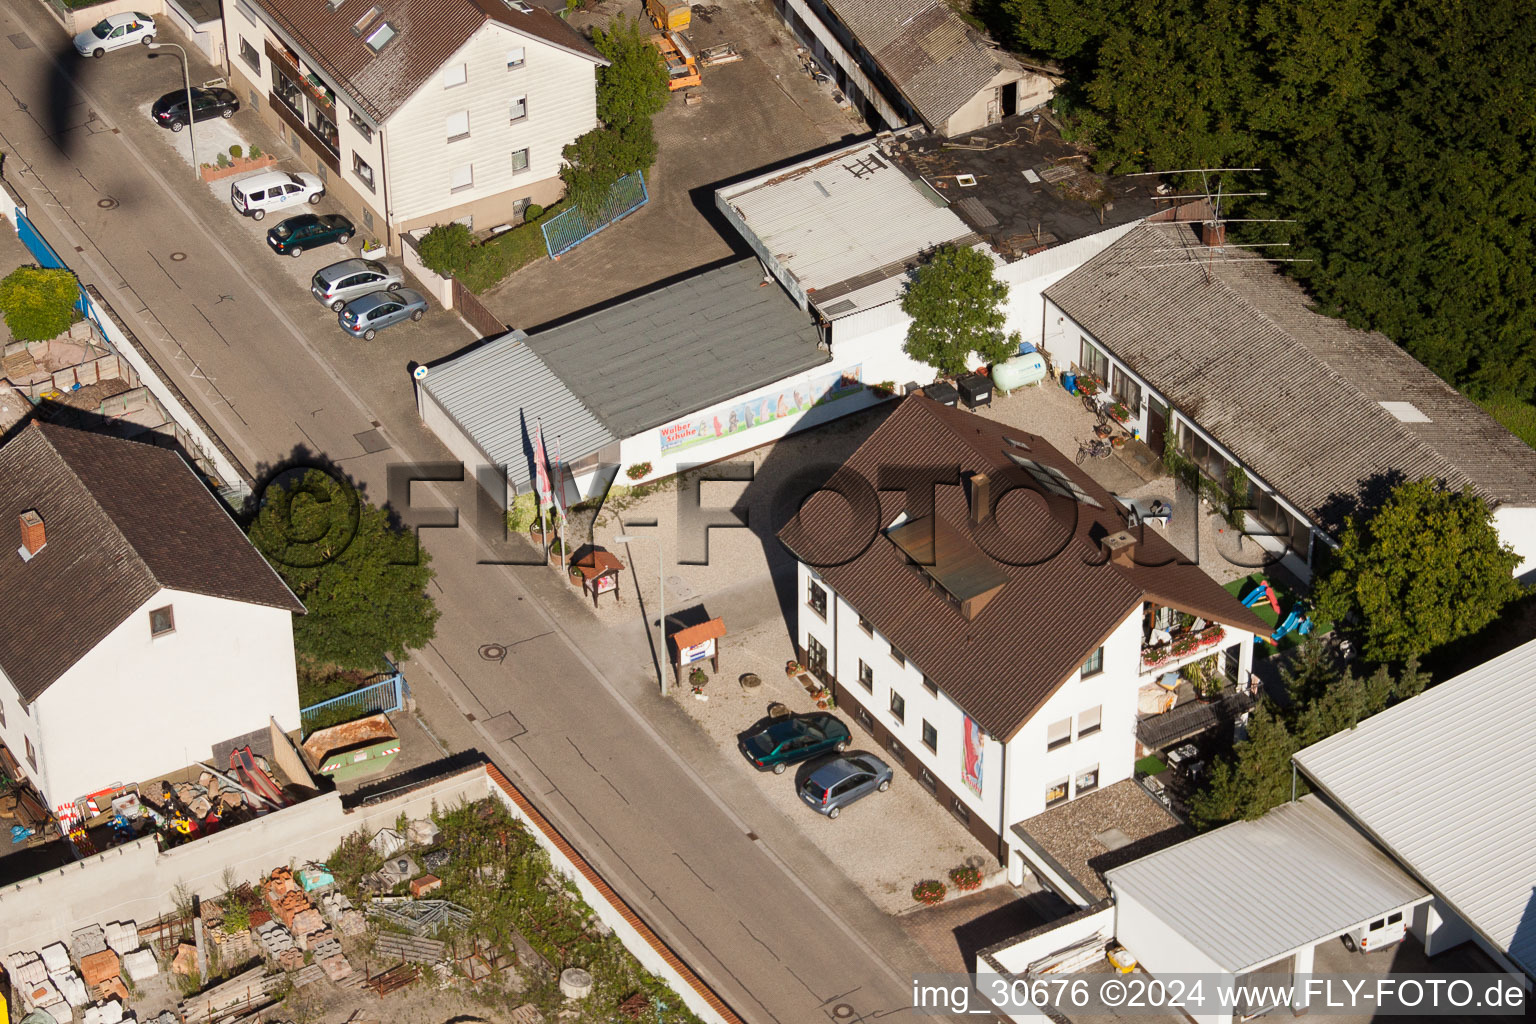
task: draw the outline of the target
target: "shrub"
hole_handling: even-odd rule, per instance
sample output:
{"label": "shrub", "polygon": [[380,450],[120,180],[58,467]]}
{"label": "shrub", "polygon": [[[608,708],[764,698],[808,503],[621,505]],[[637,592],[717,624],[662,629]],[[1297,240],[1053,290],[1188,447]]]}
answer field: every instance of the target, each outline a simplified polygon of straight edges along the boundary
{"label": "shrub", "polygon": [[231,158],[237,160],[241,158],[243,153],[243,149],[240,145],[236,144],[230,146],[228,151]]}
{"label": "shrub", "polygon": [[689,681],[692,686],[696,688],[702,688],[708,681],[708,674],[701,668],[696,667],[692,669],[689,675]]}
{"label": "shrub", "polygon": [[944,883],[936,880],[924,880],[914,885],[911,891],[914,900],[925,905],[934,905],[942,902],[947,893],[947,888]]}
{"label": "shrub", "polygon": [[530,223],[538,220],[544,212],[544,207],[538,204],[529,204],[523,211],[524,223]]}
{"label": "shrub", "polygon": [[506,250],[496,245],[473,245],[467,252],[463,266],[458,276],[462,283],[472,291],[482,292],[494,286],[508,273],[509,262]]}
{"label": "shrub", "polygon": [[252,145],[249,150],[248,155],[250,159],[258,159],[262,154],[258,146]]}
{"label": "shrub", "polygon": [[626,469],[626,476],[633,481],[639,480],[650,474],[653,468],[652,463],[648,461],[633,464]]}
{"label": "shrub", "polygon": [[980,887],[982,879],[979,869],[973,866],[965,865],[951,870],[948,874],[949,881],[958,891],[971,891]]}
{"label": "shrub", "polygon": [[229,167],[231,163],[228,153],[220,152],[217,156],[217,165],[222,168]]}
{"label": "shrub", "polygon": [[445,277],[458,275],[465,269],[475,242],[468,227],[458,223],[434,225],[418,243],[418,252],[425,266],[433,272]]}
{"label": "shrub", "polygon": [[30,266],[17,269],[0,281],[0,310],[13,337],[18,341],[40,341],[49,340],[68,330],[77,317],[74,307],[80,299],[80,285],[73,273],[67,270]]}

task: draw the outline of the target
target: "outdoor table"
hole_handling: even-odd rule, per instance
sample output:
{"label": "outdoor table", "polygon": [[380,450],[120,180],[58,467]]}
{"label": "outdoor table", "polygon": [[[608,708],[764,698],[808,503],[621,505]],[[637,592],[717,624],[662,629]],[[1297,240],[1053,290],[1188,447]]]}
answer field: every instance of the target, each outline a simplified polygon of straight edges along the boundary
{"label": "outdoor table", "polygon": [[1180,768],[1186,761],[1191,761],[1198,757],[1198,748],[1192,743],[1188,743],[1167,753],[1167,760],[1171,767]]}

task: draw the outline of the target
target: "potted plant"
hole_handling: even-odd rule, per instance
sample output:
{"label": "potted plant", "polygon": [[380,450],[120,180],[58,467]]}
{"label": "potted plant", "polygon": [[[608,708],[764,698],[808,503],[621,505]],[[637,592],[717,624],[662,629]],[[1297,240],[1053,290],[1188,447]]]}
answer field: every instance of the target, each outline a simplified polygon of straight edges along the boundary
{"label": "potted plant", "polygon": [[704,687],[708,681],[708,674],[700,667],[694,667],[689,674],[689,681],[694,693],[702,693]]}
{"label": "potted plant", "polygon": [[651,462],[647,461],[637,463],[633,464],[626,469],[626,476],[632,481],[637,481],[649,475],[652,471],[653,467]]}
{"label": "potted plant", "polygon": [[1215,655],[1211,655],[1198,661],[1186,665],[1182,671],[1183,676],[1188,680],[1199,698],[1204,701],[1211,701],[1218,697],[1222,688],[1222,681],[1215,662]]}
{"label": "potted plant", "polygon": [[384,255],[386,251],[386,246],[382,243],[373,239],[366,239],[361,247],[360,254],[364,257],[370,258]]}
{"label": "potted plant", "polygon": [[979,888],[982,882],[982,877],[978,868],[970,865],[965,865],[951,870],[948,874],[949,881],[959,891],[972,891]]}
{"label": "potted plant", "polygon": [[797,660],[791,659],[786,662],[785,668],[786,676],[792,678],[804,671],[803,667]]}
{"label": "potted plant", "polygon": [[1123,423],[1130,417],[1130,409],[1122,402],[1116,401],[1109,406],[1108,414],[1118,422]]}
{"label": "potted plant", "polygon": [[894,381],[883,381],[869,386],[873,395],[878,399],[885,399],[893,396],[896,389],[896,385]]}
{"label": "potted plant", "polygon": [[580,588],[583,580],[581,571],[573,564],[569,568],[569,578],[572,585]]}
{"label": "potted plant", "polygon": [[918,882],[913,887],[911,891],[914,900],[925,905],[934,905],[942,902],[947,893],[947,887],[940,881],[931,879]]}
{"label": "potted plant", "polygon": [[1173,656],[1178,657],[1191,653],[1198,645],[1198,641],[1195,637],[1184,633],[1172,641],[1169,649]]}

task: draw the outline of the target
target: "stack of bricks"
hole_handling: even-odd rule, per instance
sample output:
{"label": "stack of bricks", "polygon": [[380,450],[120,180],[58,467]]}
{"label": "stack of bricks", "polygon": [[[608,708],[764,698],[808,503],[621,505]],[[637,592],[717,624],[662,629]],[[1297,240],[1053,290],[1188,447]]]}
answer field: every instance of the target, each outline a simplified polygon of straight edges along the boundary
{"label": "stack of bricks", "polygon": [[341,935],[351,936],[360,935],[366,931],[366,922],[362,913],[356,909],[344,893],[337,891],[325,895],[321,899],[321,908],[323,915]]}
{"label": "stack of bricks", "polygon": [[[80,972],[85,984],[98,1001],[110,998],[124,987],[120,979],[120,960],[116,952],[106,949],[81,958],[79,962]],[[126,999],[126,990],[122,994]]]}
{"label": "stack of bricks", "polygon": [[293,970],[303,966],[304,962],[303,951],[296,946],[291,935],[286,928],[276,922],[270,921],[255,929],[258,939],[271,957],[285,970]]}
{"label": "stack of bricks", "polygon": [[339,982],[353,973],[353,968],[343,954],[340,943],[332,937],[315,946],[313,952],[316,961],[332,981]]}

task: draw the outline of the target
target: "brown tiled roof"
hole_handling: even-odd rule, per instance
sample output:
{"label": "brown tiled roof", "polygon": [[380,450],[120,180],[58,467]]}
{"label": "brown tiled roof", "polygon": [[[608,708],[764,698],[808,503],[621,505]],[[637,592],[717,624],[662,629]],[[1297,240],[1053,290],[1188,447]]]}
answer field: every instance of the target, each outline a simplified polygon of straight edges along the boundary
{"label": "brown tiled roof", "polygon": [[[162,587],[301,612],[302,605],[177,454],[143,443],[34,423],[0,449],[0,666],[26,702],[34,699]],[[29,562],[21,559],[19,514],[35,508],[44,522],[47,543]]]}
{"label": "brown tiled roof", "polygon": [[[1206,263],[1190,224],[1149,224],[1137,227],[1044,294],[1289,501],[1326,528],[1334,529],[1364,488],[1397,479],[1437,478],[1457,487],[1469,484],[1490,503],[1536,504],[1536,452],[1384,336],[1314,312],[1302,290],[1265,259]],[[1410,403],[1426,422],[1406,422],[1381,403]]]}
{"label": "brown tiled roof", "polygon": [[[1100,538],[1125,529],[1125,521],[1112,496],[1041,438],[919,396],[907,397],[825,485],[835,489],[841,482],[868,481],[868,489],[853,483],[846,492],[866,497],[851,502],[825,491],[811,498],[778,537],[993,736],[1009,739],[1129,614],[1149,598],[1249,632],[1266,629],[1261,621],[1151,528],[1138,531],[1137,566],[1110,564],[1101,552]],[[1009,582],[971,621],[931,588],[926,573],[909,563],[895,544],[877,532],[932,492],[936,515],[990,553]],[[988,474],[996,501],[995,520],[972,528],[960,481],[977,471]],[[1034,461],[1077,486],[1097,507],[1041,490],[1008,453]],[[899,490],[904,466],[936,467],[953,486],[934,489],[923,474],[911,474],[912,496]]]}
{"label": "brown tiled roof", "polygon": [[[559,18],[540,7],[518,12],[499,0],[345,0],[334,10],[326,0],[249,0],[272,18],[302,52],[300,57],[328,75],[376,120],[387,119],[455,54],[488,19],[513,30],[600,63],[607,63],[585,38]],[[377,54],[352,27],[374,7],[399,35]]]}

